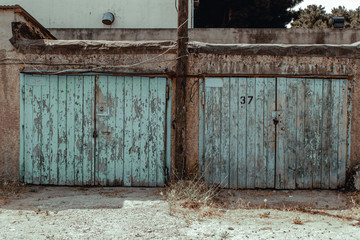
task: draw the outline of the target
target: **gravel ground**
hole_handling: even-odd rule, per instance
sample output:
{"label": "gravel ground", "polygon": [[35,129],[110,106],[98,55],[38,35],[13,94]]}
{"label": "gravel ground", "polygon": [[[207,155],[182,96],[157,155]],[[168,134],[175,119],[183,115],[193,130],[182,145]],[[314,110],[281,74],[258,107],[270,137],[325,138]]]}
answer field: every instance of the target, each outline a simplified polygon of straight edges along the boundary
{"label": "gravel ground", "polygon": [[273,239],[360,239],[360,209],[356,208],[347,194],[335,191],[238,191],[222,190],[217,201],[226,202],[222,207],[204,207],[191,209],[182,207],[177,204],[170,205],[165,198],[165,189],[159,188],[84,188],[27,186],[18,194],[0,204],[0,239]]}

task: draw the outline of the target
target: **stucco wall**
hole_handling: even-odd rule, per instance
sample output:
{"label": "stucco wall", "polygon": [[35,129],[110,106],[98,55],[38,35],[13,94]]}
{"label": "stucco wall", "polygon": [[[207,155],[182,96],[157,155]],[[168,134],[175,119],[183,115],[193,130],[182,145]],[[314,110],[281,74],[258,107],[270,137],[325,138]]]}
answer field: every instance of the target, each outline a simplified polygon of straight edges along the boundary
{"label": "stucco wall", "polygon": [[[360,32],[356,29],[234,29],[223,29],[219,28],[213,29],[210,28],[206,29],[189,29],[189,37],[191,41],[196,41],[214,43],[251,43],[294,44],[348,44],[360,41]],[[111,40],[115,41],[124,40],[175,40],[177,35],[177,29],[118,29],[49,29],[53,35],[60,39],[68,40],[72,39],[89,40]]]}
{"label": "stucco wall", "polygon": [[[46,28],[177,28],[177,12],[174,0],[86,0],[64,0],[60,1],[52,0],[0,0],[0,5],[11,5],[18,4],[26,10]],[[115,20],[113,24],[109,26],[102,23],[102,17],[105,12],[112,12],[115,16]],[[189,14],[189,26],[192,27],[192,14]],[[192,7],[192,1],[190,0],[188,5]]]}

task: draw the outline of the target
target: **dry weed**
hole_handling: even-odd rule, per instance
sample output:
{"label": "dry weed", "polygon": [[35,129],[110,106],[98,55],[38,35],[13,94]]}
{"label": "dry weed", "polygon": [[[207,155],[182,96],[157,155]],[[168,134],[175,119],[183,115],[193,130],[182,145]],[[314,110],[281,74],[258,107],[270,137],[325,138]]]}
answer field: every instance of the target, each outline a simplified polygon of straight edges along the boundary
{"label": "dry weed", "polygon": [[294,218],[293,221],[294,224],[301,225],[303,224],[303,222],[300,218],[299,216],[298,216]]}

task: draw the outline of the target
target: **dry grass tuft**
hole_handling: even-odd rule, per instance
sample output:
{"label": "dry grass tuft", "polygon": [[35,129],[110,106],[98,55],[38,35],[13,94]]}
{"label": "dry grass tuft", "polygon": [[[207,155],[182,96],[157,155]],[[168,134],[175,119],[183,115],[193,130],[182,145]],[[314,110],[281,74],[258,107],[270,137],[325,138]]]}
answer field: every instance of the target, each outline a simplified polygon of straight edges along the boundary
{"label": "dry grass tuft", "polygon": [[180,180],[173,183],[167,188],[166,193],[167,199],[169,206],[170,215],[174,215],[176,213],[180,213],[186,215],[187,213],[180,208],[193,209],[191,210],[200,211],[199,218],[205,217],[218,214],[216,209],[216,211],[212,208],[216,206],[218,200],[217,196],[219,187],[217,186],[209,186],[202,182],[198,180]]}

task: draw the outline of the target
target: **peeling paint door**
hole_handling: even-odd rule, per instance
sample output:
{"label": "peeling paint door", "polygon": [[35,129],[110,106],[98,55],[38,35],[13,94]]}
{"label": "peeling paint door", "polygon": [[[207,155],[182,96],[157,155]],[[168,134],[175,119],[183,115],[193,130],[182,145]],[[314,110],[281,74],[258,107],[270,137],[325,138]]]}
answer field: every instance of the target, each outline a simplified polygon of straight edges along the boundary
{"label": "peeling paint door", "polygon": [[166,84],[170,84],[166,78],[99,76],[85,76],[81,75],[73,76],[39,75],[23,74],[21,78],[21,124],[20,177],[25,183],[36,184],[69,185],[104,185],[141,186],[162,186],[165,182],[170,164],[170,130],[164,126],[169,126],[171,105],[166,103],[171,94]]}
{"label": "peeling paint door", "polygon": [[344,186],[348,159],[349,133],[350,125],[348,121],[348,114],[351,110],[348,101],[348,81],[344,79],[269,78],[237,78],[207,78],[201,86],[202,99],[200,105],[200,131],[199,135],[200,171],[207,182],[230,188],[258,188],[297,189],[317,188],[328,189]]}
{"label": "peeling paint door", "polygon": [[96,151],[96,184],[105,185],[146,186],[163,186],[165,182],[165,176],[168,172],[166,160],[165,152],[166,132],[165,128],[166,124],[167,78],[131,77],[101,76],[96,81],[96,126],[97,130]]}
{"label": "peeling paint door", "polygon": [[93,164],[94,154],[94,140],[92,136],[94,128],[93,114],[94,104],[94,86],[95,82],[93,76],[60,76],[38,75],[22,75],[21,82],[22,87],[21,98],[21,137],[20,164],[20,177],[25,183],[36,184],[71,185],[92,185],[94,181],[94,168]]}
{"label": "peeling paint door", "polygon": [[348,96],[348,79],[343,79],[278,78],[277,79],[277,102],[278,124],[276,127],[277,146],[276,144],[276,188],[281,189],[334,189],[345,186],[345,179],[349,154],[348,146],[350,145],[349,133],[350,127],[350,122],[348,122],[348,115],[351,111]]}

